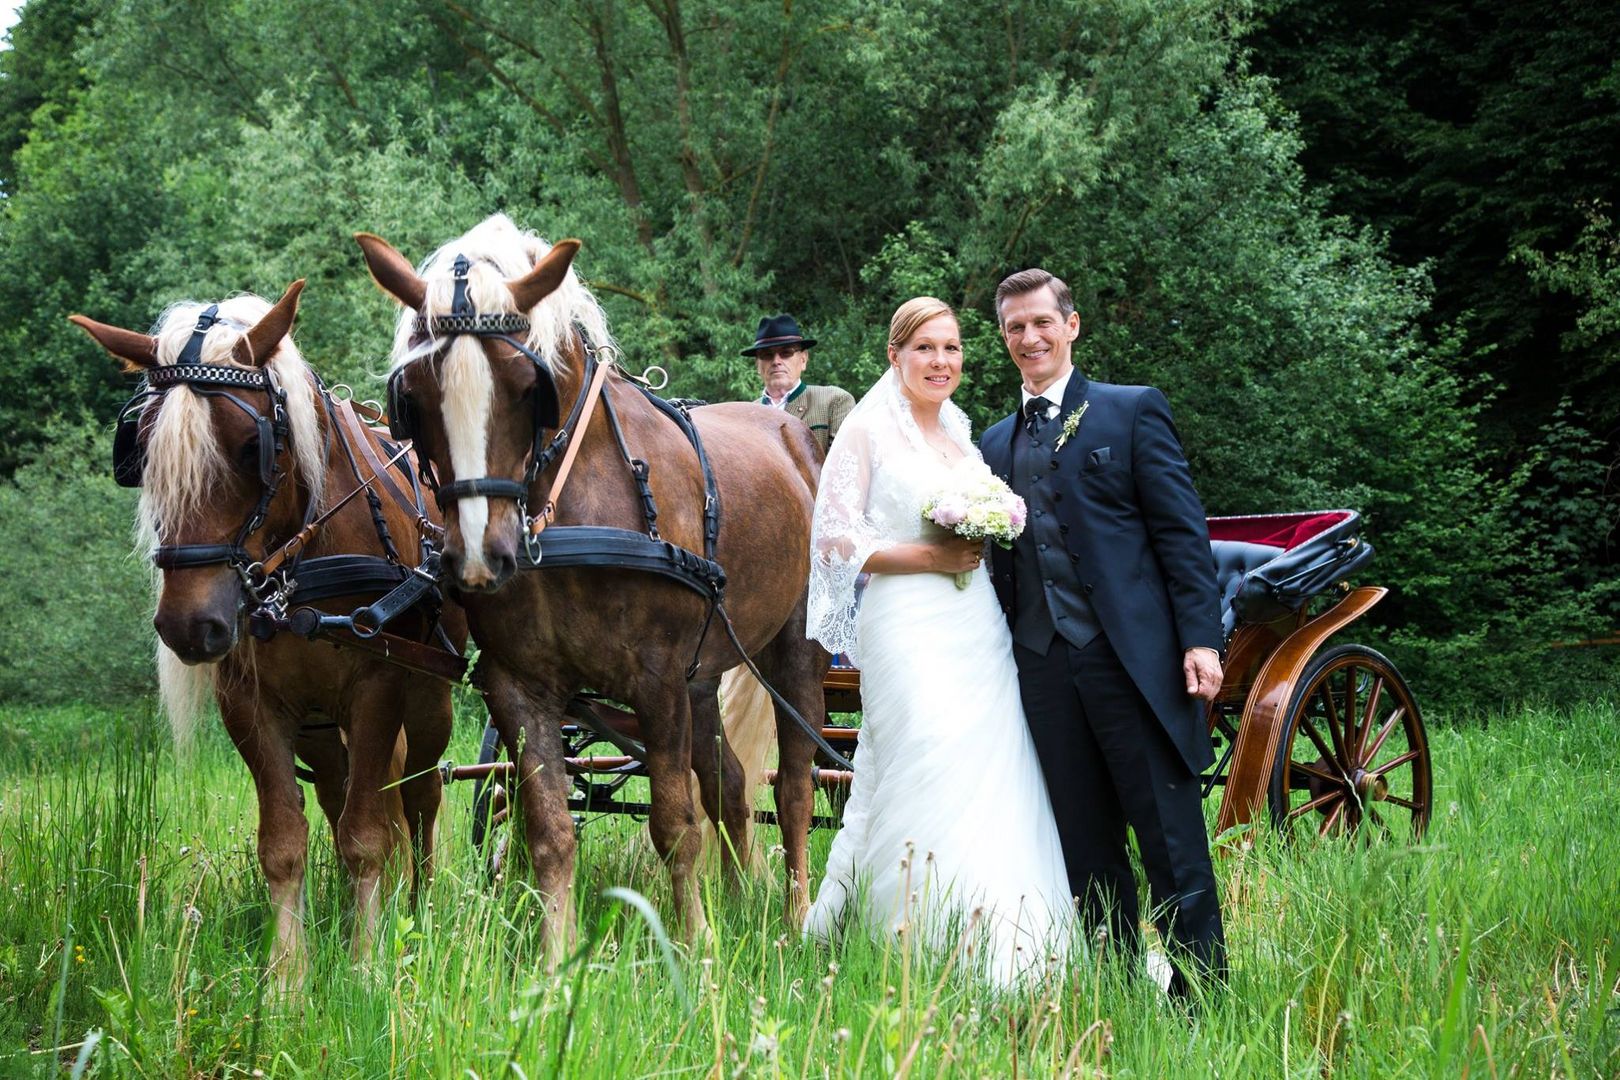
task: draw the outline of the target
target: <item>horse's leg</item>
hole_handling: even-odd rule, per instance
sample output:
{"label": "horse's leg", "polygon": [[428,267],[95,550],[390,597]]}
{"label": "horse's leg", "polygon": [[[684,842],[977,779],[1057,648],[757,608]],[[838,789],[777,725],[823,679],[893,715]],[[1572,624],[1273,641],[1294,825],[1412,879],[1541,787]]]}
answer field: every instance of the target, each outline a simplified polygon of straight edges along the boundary
{"label": "horse's leg", "polygon": [[[802,927],[809,908],[808,836],[814,805],[814,790],[811,775],[816,747],[811,738],[781,705],[776,708],[779,760],[774,792],[787,872],[785,918],[790,928]],[[819,644],[804,637],[805,603],[802,597],[793,615],[757,659],[763,674],[785,700],[792,704],[807,723],[819,730],[825,723],[824,682],[831,658]]]}
{"label": "horse's leg", "polygon": [[313,784],[317,801],[334,834],[342,811],[348,777],[348,752],[335,723],[328,728],[323,722],[312,728],[307,717],[304,725],[298,728],[293,745],[296,757],[307,765],[314,777]]}
{"label": "horse's leg", "polygon": [[677,916],[685,942],[695,945],[707,932],[706,919],[702,909],[696,874],[702,840],[690,794],[689,775],[692,758],[691,703],[684,683],[659,685],[633,702],[641,722],[641,732],[646,751],[651,793],[649,828],[656,849],[669,868]]}
{"label": "horse's leg", "polygon": [[739,885],[749,852],[751,807],[745,792],[743,769],[722,726],[717,692],[718,679],[689,682],[688,694],[691,717],[692,768],[696,773],[704,812],[713,824],[728,882]]}
{"label": "horse's leg", "polygon": [[307,966],[303,929],[303,897],[308,836],[306,821],[294,771],[293,733],[279,725],[275,717],[249,704],[222,698],[220,704],[223,721],[254,781],[259,809],[258,856],[268,887],[275,926],[275,941],[269,967],[281,991],[294,990],[304,979]]}
{"label": "horse's leg", "polygon": [[[350,874],[356,904],[352,952],[357,963],[370,958],[381,907],[382,880],[391,859],[407,839],[401,796],[396,782],[402,774],[404,756],[401,719],[410,704],[408,689],[390,668],[357,678],[349,694],[348,723],[350,770],[348,793],[338,830],[338,848]],[[409,859],[400,861],[408,873]]]}
{"label": "horse's leg", "polygon": [[328,824],[329,836],[338,866],[346,881],[347,870],[337,846],[338,826],[344,806],[348,780],[348,751],[335,724],[311,730],[307,725],[299,728],[294,744],[296,758],[303,761],[314,776],[313,785],[317,801]]}
{"label": "horse's leg", "polygon": [[419,901],[432,876],[436,817],[442,803],[443,782],[437,766],[449,741],[452,727],[452,704],[449,686],[420,679],[411,698],[418,703],[406,721],[407,747],[404,775],[408,778],[402,786],[404,809],[415,855],[413,902]]}
{"label": "horse's leg", "polygon": [[555,688],[532,687],[487,658],[479,664],[479,676],[491,718],[506,745],[509,759],[517,763],[517,796],[536,886],[545,901],[546,915],[543,931],[543,946],[547,970],[554,970],[571,948],[574,938],[573,887],[577,841],[567,803],[570,788],[558,726],[569,694]]}

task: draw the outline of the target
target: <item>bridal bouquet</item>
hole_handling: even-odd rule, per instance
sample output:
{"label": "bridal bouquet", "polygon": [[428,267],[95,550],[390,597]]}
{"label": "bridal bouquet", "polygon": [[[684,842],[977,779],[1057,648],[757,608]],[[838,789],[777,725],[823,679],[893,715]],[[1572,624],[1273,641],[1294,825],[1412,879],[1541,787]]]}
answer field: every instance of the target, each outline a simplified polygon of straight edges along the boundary
{"label": "bridal bouquet", "polygon": [[[1027,511],[1024,501],[981,462],[976,468],[964,467],[957,470],[949,487],[934,494],[925,501],[921,512],[924,519],[971,540],[990,540],[1004,548],[1009,548],[1025,526]],[[956,588],[965,590],[972,576],[967,571],[955,574]]]}

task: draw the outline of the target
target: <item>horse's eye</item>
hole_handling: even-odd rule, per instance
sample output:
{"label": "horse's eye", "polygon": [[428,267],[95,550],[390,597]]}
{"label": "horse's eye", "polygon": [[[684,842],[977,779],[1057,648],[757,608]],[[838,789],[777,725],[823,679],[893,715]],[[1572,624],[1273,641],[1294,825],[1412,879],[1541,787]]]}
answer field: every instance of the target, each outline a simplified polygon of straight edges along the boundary
{"label": "horse's eye", "polygon": [[237,455],[237,461],[243,467],[253,471],[257,470],[259,462],[259,449],[260,445],[258,437],[252,437],[244,442]]}

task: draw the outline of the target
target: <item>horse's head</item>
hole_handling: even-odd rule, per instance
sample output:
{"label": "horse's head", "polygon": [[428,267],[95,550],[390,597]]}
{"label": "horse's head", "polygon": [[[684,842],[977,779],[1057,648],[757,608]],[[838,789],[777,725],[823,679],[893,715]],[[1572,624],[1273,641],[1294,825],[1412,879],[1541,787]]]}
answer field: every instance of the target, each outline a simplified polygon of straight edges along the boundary
{"label": "horse's head", "polygon": [[148,384],[121,416],[115,463],[121,482],[141,485],[138,535],[162,572],[154,623],[164,645],[187,664],[219,661],[236,644],[249,568],[301,528],[304,506],[318,505],[325,475],[311,374],[288,337],[303,284],[300,280],[274,306],[255,296],[240,296],[215,305],[180,303],[166,312],[152,336],[75,316],[70,317],[130,371],[144,373]]}
{"label": "horse's head", "polygon": [[386,241],[367,233],[356,235],[374,280],[404,306],[396,335],[389,389],[389,413],[396,436],[411,439],[438,494],[447,529],[442,564],[455,585],[464,591],[487,592],[500,588],[514,573],[541,432],[558,427],[558,404],[577,383],[573,324],[580,323],[600,344],[609,341],[601,309],[569,269],[580,243],[567,239],[552,247],[498,214],[428,258],[420,273]]}

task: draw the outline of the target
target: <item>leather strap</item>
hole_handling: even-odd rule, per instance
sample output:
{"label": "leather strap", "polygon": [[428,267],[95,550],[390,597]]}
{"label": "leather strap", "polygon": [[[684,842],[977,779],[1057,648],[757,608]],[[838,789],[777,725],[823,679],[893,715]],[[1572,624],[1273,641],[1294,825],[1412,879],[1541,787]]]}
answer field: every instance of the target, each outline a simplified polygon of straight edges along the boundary
{"label": "leather strap", "polygon": [[596,402],[601,395],[604,382],[612,365],[607,363],[599,363],[585,396],[579,421],[572,432],[556,475],[540,510],[534,517],[528,533],[532,537],[538,537],[554,519],[556,502],[566,484],[573,463],[587,431]]}
{"label": "leather strap", "polygon": [[368,637],[362,637],[345,630],[323,630],[314,639],[326,639],[335,645],[367,652],[407,669],[454,683],[461,682],[467,671],[467,660],[463,657],[436,647],[384,632]]}
{"label": "leather strap", "polygon": [[[300,553],[319,531],[322,525],[357,495],[369,489],[371,481],[377,478],[375,473],[370,479],[360,480],[354,489],[312,521],[273,553],[269,554],[260,565],[265,576],[275,573],[288,558]],[[385,465],[389,465],[405,456],[410,451],[407,445],[401,448]]]}
{"label": "leather strap", "polygon": [[416,501],[404,492],[394,480],[391,469],[380,459],[373,446],[369,431],[362,422],[352,401],[343,399],[338,405],[337,412],[345,429],[346,436],[352,444],[358,447],[372,471],[374,478],[379,479],[392,498],[407,513],[417,520],[422,517],[421,510]]}

